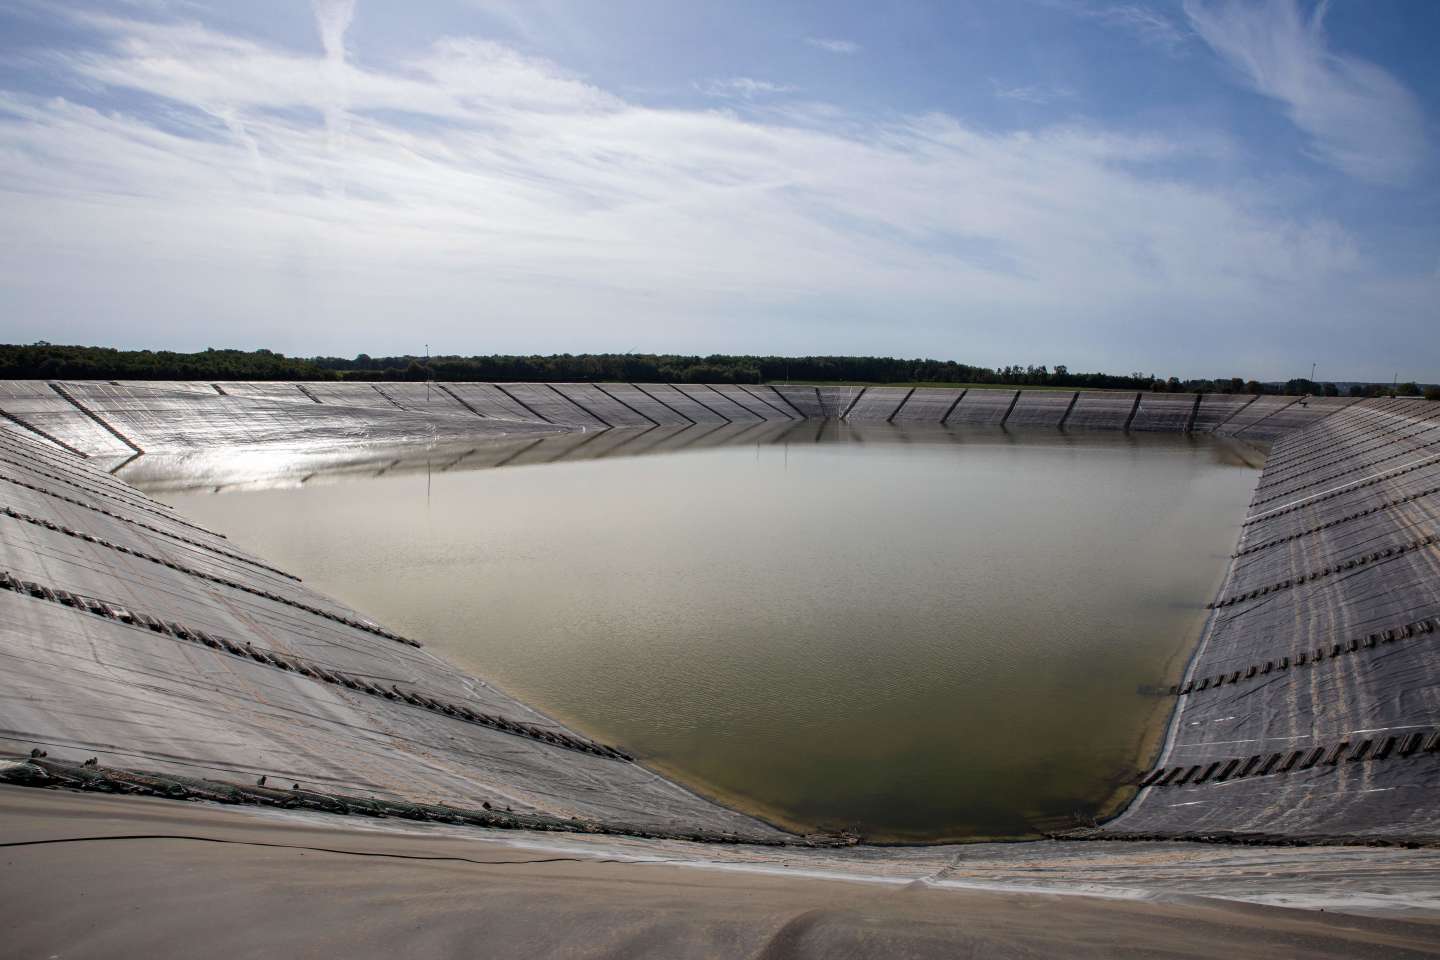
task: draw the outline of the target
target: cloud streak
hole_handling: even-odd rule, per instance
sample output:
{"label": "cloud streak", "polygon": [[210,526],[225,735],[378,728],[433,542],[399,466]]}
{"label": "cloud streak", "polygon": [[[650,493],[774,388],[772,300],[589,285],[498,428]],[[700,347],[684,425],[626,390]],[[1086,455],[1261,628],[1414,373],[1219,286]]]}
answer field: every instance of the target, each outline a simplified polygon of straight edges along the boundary
{"label": "cloud streak", "polygon": [[1132,3],[1108,5],[1095,10],[1090,14],[1113,26],[1126,30],[1145,43],[1160,49],[1173,56],[1182,54],[1186,39],[1184,32],[1171,18],[1149,7]]}
{"label": "cloud streak", "polygon": [[1412,181],[1426,154],[1423,115],[1413,95],[1389,73],[1374,64],[1329,50],[1324,29],[1325,3],[1321,3],[1307,19],[1294,0],[1270,0],[1264,4],[1216,3],[1187,0],[1185,10],[1195,30],[1255,91],[1282,104],[1292,122],[1308,136],[1314,157],[1356,178],[1373,183],[1399,185]]}
{"label": "cloud streak", "polygon": [[713,79],[697,86],[708,95],[720,98],[736,98],[748,100],[794,92],[798,90],[796,86],[747,77],[733,77],[721,79]]}
{"label": "cloud streak", "polygon": [[[347,119],[348,100],[345,37],[355,13],[355,0],[312,0],[312,8],[324,52],[326,97],[325,118],[329,152],[333,162],[339,160],[348,126]],[[333,194],[343,189],[343,182],[339,179],[338,175],[327,182],[327,192]]]}
{"label": "cloud streak", "polygon": [[858,53],[861,49],[859,44],[848,40],[832,38],[807,37],[804,42],[811,46],[833,54],[846,55],[852,55]]}
{"label": "cloud streak", "polygon": [[1038,84],[1011,86],[992,79],[991,84],[992,91],[997,98],[1036,105],[1047,105],[1058,100],[1068,100],[1076,98],[1076,92],[1069,87]]}

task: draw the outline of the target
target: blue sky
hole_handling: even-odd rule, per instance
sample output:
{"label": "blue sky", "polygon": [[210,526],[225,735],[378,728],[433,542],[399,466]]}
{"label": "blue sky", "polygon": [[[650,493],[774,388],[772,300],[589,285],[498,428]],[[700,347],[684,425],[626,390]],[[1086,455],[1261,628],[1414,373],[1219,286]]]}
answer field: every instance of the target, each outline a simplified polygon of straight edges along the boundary
{"label": "blue sky", "polygon": [[920,355],[986,364],[1065,363],[1075,369],[1286,378],[1318,366],[1321,379],[1440,379],[1440,200],[1435,149],[1440,90],[1440,5],[1409,0],[1114,2],[1087,0],[790,3],[560,0],[415,2],[134,0],[101,4],[7,0],[0,20],[0,338],[180,349],[265,346],[288,353],[497,352],[663,351]]}

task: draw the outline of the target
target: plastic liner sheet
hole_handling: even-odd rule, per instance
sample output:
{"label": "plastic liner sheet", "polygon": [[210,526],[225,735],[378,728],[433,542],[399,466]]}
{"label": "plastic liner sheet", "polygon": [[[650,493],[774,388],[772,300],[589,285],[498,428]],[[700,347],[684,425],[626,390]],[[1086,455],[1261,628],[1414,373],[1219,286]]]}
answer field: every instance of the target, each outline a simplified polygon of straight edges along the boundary
{"label": "plastic liner sheet", "polygon": [[642,389],[638,385],[626,383],[598,383],[594,387],[599,391],[634,410],[649,420],[663,427],[680,426],[688,426],[693,422],[674,408],[654,398],[647,391],[653,385],[646,385],[648,389]]}
{"label": "plastic liner sheet", "polygon": [[292,402],[314,403],[314,399],[302,391],[299,384],[292,382],[266,382],[219,381],[214,384],[219,388],[216,392],[231,396]]}
{"label": "plastic liner sheet", "polygon": [[358,443],[422,442],[468,436],[494,436],[556,429],[520,423],[488,424],[474,417],[428,415],[422,411],[402,410],[370,389],[378,405],[371,407],[325,403],[299,403],[200,393],[188,394],[151,392],[142,385],[114,385],[89,382],[65,385],[67,390],[87,409],[146,452],[202,447],[319,447]]}
{"label": "plastic liner sheet", "polygon": [[851,405],[864,388],[859,385],[832,385],[815,388],[823,414],[828,419],[838,419]]}
{"label": "plastic liner sheet", "polygon": [[755,388],[756,392],[762,396],[767,391],[778,395],[785,405],[808,418],[823,419],[828,415],[818,387],[803,385],[785,385],[773,384]]}
{"label": "plastic liner sheet", "polygon": [[369,382],[308,382],[301,385],[306,393],[325,404],[366,408],[398,409],[396,402],[386,396],[384,388],[391,385]]}
{"label": "plastic liner sheet", "polygon": [[495,385],[517,402],[547,422],[587,430],[606,429],[608,425],[562,394],[550,384],[517,382]]}
{"label": "plastic liner sheet", "polygon": [[1196,405],[1197,395],[1184,393],[1152,393],[1143,395],[1131,424],[1131,430],[1146,431],[1184,432],[1189,427],[1192,415],[1198,413]]}
{"label": "plastic liner sheet", "polygon": [[659,424],[634,407],[630,407],[595,384],[581,383],[558,383],[553,385],[555,389],[569,399],[611,427],[651,427]]}
{"label": "plastic liner sheet", "polygon": [[1082,391],[1066,423],[1066,428],[1083,429],[1124,429],[1135,406],[1138,393],[1125,391]]}
{"label": "plastic liner sheet", "polygon": [[7,415],[9,423],[35,436],[55,442],[76,452],[93,457],[130,457],[135,451],[70,402],[59,395],[45,381],[0,381],[0,411]]}
{"label": "plastic liner sheet", "polygon": [[861,393],[858,388],[848,408],[841,411],[845,419],[855,421],[892,421],[901,410],[901,405],[913,398],[914,389],[901,387],[868,387]]}
{"label": "plastic liner sheet", "polygon": [[1277,412],[1261,424],[1268,438],[1288,434],[1302,429],[1317,421],[1323,420],[1342,411],[1355,402],[1349,398],[1337,398],[1307,397],[1292,405]]}
{"label": "plastic liner sheet", "polygon": [[430,416],[475,417],[475,413],[465,407],[451,394],[433,382],[387,382],[372,384],[381,396],[399,409]]}
{"label": "plastic liner sheet", "polygon": [[520,421],[540,423],[546,422],[534,412],[526,408],[493,383],[445,383],[439,387],[469,409],[486,419]]}
{"label": "plastic liner sheet", "polygon": [[786,420],[794,418],[796,414],[786,408],[773,396],[767,398],[757,394],[750,388],[736,384],[716,384],[707,386],[758,418],[766,420]]}
{"label": "plastic liner sheet", "polygon": [[[0,567],[10,588],[0,591],[0,645],[10,697],[0,703],[0,745],[18,752],[43,743],[52,754],[73,759],[120,750],[128,765],[191,776],[283,775],[308,785],[397,799],[467,803],[500,798],[515,809],[648,827],[775,832],[749,818],[719,808],[638,767],[576,749],[562,725],[419,649],[402,644],[365,618],[228,545],[187,529],[189,541],[155,534],[168,512],[133,490],[127,498],[99,493],[101,482],[123,487],[83,462],[12,437],[6,445],[28,477],[54,473],[49,483],[77,492],[67,500],[26,485],[6,484],[9,513],[0,515]],[[406,701],[401,690],[419,690],[475,712],[513,720],[512,729],[494,728]],[[344,672],[369,690],[316,680],[319,671]],[[201,643],[202,632],[221,646]]]}
{"label": "plastic liner sheet", "polygon": [[948,422],[952,424],[975,425],[999,425],[1011,408],[1012,402],[1016,403],[1017,389],[970,389],[951,414]]}
{"label": "plastic liner sheet", "polygon": [[[1382,400],[1354,404],[1324,403],[1299,416],[1312,424],[1287,438],[1261,474],[1261,488],[1276,489],[1275,473],[1301,482],[1293,501],[1257,499],[1192,661],[1173,689],[1179,700],[1156,770],[1169,771],[1101,833],[1191,835],[1219,831],[1301,836],[1419,837],[1440,835],[1440,610],[1440,470],[1440,460],[1414,465],[1345,485],[1340,477],[1304,489],[1305,479],[1340,469],[1355,450],[1373,459],[1410,450],[1403,437],[1428,429],[1425,408]],[[1262,397],[1246,408],[1241,426],[1260,425],[1287,409],[1287,398]]]}
{"label": "plastic liner sheet", "polygon": [[894,417],[895,423],[941,423],[964,391],[960,388],[917,388],[915,392]]}
{"label": "plastic liner sheet", "polygon": [[698,398],[694,398],[681,390],[676,385],[664,384],[636,383],[635,387],[656,402],[665,406],[689,421],[698,424],[723,424],[729,421],[725,415],[712,406]]}
{"label": "plastic liner sheet", "polygon": [[1059,427],[1072,407],[1075,396],[1074,391],[1023,390],[1005,422],[1006,427]]}
{"label": "plastic liner sheet", "polygon": [[1226,435],[1238,436],[1255,427],[1285,408],[1295,404],[1299,398],[1286,396],[1260,396],[1239,411],[1217,431]]}
{"label": "plastic liner sheet", "polygon": [[697,384],[675,384],[676,388],[698,402],[733,422],[740,423],[755,422],[779,416],[772,411],[768,417],[759,415],[748,406],[737,403],[733,397],[723,394],[707,385]]}
{"label": "plastic liner sheet", "polygon": [[1246,394],[1229,394],[1207,393],[1202,396],[1200,407],[1196,415],[1194,427],[1196,432],[1213,432],[1230,421],[1241,410],[1253,402],[1256,398]]}

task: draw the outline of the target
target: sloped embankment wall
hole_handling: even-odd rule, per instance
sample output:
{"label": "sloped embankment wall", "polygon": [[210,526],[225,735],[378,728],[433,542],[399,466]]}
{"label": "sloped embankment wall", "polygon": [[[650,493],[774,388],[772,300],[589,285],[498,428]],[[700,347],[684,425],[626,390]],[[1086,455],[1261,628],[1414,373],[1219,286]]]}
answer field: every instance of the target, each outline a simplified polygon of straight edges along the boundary
{"label": "sloped embankment wall", "polygon": [[1264,442],[1345,409],[1356,401],[1339,399],[1058,390],[608,383],[335,383],[0,381],[0,419],[8,426],[78,454],[110,461],[151,453],[220,448],[316,450],[325,447],[394,446],[628,429],[752,426],[801,420],[831,420],[923,426],[1089,429],[1213,433]]}
{"label": "sloped embankment wall", "polygon": [[0,429],[0,721],[0,752],[17,754],[39,749],[75,762],[96,755],[103,766],[250,784],[265,775],[275,787],[418,803],[443,804],[618,825],[637,831],[735,833],[760,840],[782,836],[763,824],[714,805],[657,776],[615,748],[594,742],[429,654],[414,641],[385,629],[69,453],[9,429]]}
{"label": "sloped embankment wall", "polygon": [[[1286,835],[1440,837],[1440,449],[1440,403],[1383,399],[1358,404],[1303,430],[1284,435],[1273,447],[1249,509],[1242,535],[1199,645],[1182,683],[1171,693],[1178,699],[1166,745],[1136,801],[1104,832],[1121,835],[1249,832]],[[1273,404],[1249,422],[1287,424],[1287,410]]]}
{"label": "sloped embankment wall", "polygon": [[151,451],[345,448],[504,438],[520,443],[558,433],[603,447],[607,438],[694,431],[703,437],[806,428],[805,420],[845,418],[873,423],[1188,431],[1275,441],[1224,585],[1176,699],[1176,713],[1161,758],[1131,808],[1103,831],[1109,835],[1253,832],[1293,836],[1440,836],[1440,544],[1440,405],[1400,400],[1363,401],[1111,392],[618,384],[120,384],[0,382],[0,569],[9,573],[0,597],[0,650],[7,652],[7,699],[0,706],[0,745],[22,752],[35,745],[102,754],[115,763],[234,779],[268,774],[315,786],[423,801],[461,800],[650,829],[732,831],[763,839],[779,836],[768,827],[699,799],[451,667],[153,501],[100,468]]}

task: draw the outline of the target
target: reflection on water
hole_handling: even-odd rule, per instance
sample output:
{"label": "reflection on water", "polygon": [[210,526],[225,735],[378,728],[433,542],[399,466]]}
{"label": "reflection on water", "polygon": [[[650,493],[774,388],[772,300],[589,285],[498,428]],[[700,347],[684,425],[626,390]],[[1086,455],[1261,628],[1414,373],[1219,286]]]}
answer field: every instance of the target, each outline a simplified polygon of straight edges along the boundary
{"label": "reflection on water", "polygon": [[[1171,701],[1154,693],[1176,677],[1221,575],[1254,481],[1248,453],[1207,439],[1154,435],[914,431],[805,422],[737,428],[612,432],[463,450],[432,450],[323,471],[317,462],[225,473],[221,465],[134,464],[177,508],[591,735],[626,747],[699,789],[800,829],[851,828],[877,840],[1026,835],[1100,812],[1143,761]],[[199,489],[231,479],[253,486],[217,496]]]}
{"label": "reflection on water", "polygon": [[[435,473],[582,460],[638,456],[738,445],[778,446],[813,443],[984,443],[1011,442],[1075,444],[1097,439],[1085,433],[1038,430],[1008,431],[1004,429],[807,420],[739,424],[668,426],[510,439],[481,439],[469,444],[411,445],[391,448],[345,442],[328,449],[313,445],[299,451],[274,446],[137,456],[118,462],[112,471],[128,482],[151,492],[205,488],[213,491],[318,484],[355,477],[418,472]],[[1219,440],[1214,454],[1238,465],[1257,467],[1264,461],[1260,447]]]}

